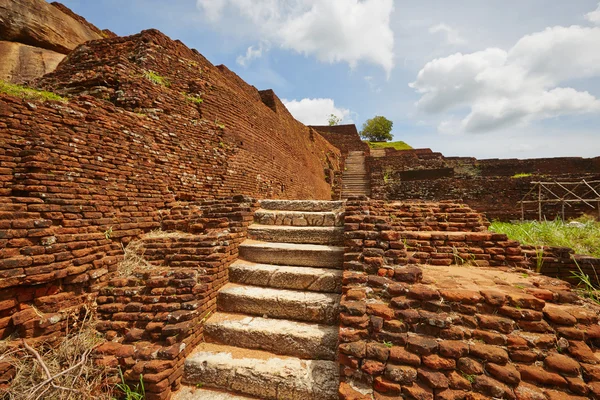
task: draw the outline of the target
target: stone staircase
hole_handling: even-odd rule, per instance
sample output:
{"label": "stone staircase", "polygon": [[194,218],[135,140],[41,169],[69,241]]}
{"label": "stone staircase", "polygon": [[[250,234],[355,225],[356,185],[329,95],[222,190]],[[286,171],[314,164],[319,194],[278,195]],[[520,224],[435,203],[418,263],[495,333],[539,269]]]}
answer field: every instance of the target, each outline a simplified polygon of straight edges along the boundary
{"label": "stone staircase", "polygon": [[370,187],[366,169],[364,153],[361,151],[350,151],[345,160],[345,169],[342,176],[342,198],[345,199],[352,196],[357,196],[361,195],[370,196]]}
{"label": "stone staircase", "polygon": [[342,281],[343,246],[343,202],[309,201],[264,201],[255,215],[255,223],[249,227],[249,238],[239,248],[239,259],[231,265],[229,273],[230,282],[218,292],[217,311],[204,324],[205,341],[186,359],[183,380],[185,385],[176,395],[176,400],[196,400],[245,399],[251,396],[261,399],[312,400],[338,399],[339,372],[336,360],[339,305]]}

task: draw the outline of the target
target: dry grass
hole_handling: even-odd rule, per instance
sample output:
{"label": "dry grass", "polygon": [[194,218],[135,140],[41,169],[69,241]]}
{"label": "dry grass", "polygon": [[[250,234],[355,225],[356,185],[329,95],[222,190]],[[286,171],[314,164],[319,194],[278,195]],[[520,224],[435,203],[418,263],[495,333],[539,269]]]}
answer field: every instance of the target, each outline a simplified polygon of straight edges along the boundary
{"label": "dry grass", "polygon": [[139,270],[146,270],[152,268],[152,265],[144,258],[145,248],[141,240],[135,240],[130,242],[127,246],[123,248],[124,252],[124,258],[118,266],[118,271],[119,275],[124,277],[131,276],[134,271]]}
{"label": "dry grass", "polygon": [[144,235],[144,238],[150,239],[173,238],[184,238],[189,237],[195,235],[180,231],[165,231],[158,229],[156,230],[151,231]]}
{"label": "dry grass", "polygon": [[102,400],[109,400],[113,398],[110,388],[106,386],[107,371],[105,367],[95,366],[91,354],[96,346],[104,341],[95,330],[89,313],[86,312],[82,320],[78,321],[76,329],[67,334],[65,338],[54,347],[43,343],[29,345],[23,342],[19,347],[9,345],[5,342],[0,357],[0,361],[12,364],[17,372],[8,389],[0,390],[0,397],[4,399],[25,400],[43,399],[62,400],[71,400],[91,398]]}

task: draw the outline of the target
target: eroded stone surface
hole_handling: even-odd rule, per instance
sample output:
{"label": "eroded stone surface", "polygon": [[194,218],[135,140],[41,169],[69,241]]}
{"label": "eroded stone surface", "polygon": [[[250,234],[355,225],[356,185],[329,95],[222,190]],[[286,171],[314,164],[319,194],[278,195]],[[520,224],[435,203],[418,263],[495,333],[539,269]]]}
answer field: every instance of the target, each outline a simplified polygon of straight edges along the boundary
{"label": "eroded stone surface", "polygon": [[254,315],[266,315],[277,318],[295,319],[301,321],[310,321],[324,323],[334,323],[338,318],[339,300],[340,296],[336,294],[325,293],[307,292],[228,284],[218,294],[218,308],[223,311],[242,313]]}
{"label": "eroded stone surface", "polygon": [[216,313],[206,323],[204,329],[209,340],[240,347],[270,351],[274,353],[309,359],[326,359],[331,360],[335,359],[338,331],[338,327],[332,326],[304,323],[288,320],[272,319],[234,314]]}
{"label": "eroded stone surface", "polygon": [[[255,240],[274,242],[291,243],[321,244],[332,245],[338,245],[343,243],[343,236],[344,230],[340,227],[301,226],[291,226],[263,225],[255,224],[250,226],[248,231],[249,237]],[[305,225],[308,223],[304,220]]]}
{"label": "eroded stone surface", "polygon": [[14,83],[21,83],[41,76],[54,70],[59,63],[65,58],[65,55],[53,51],[8,41],[0,41],[0,79]]}
{"label": "eroded stone surface", "polygon": [[266,264],[258,264],[242,260],[237,260],[230,268],[229,273],[230,281],[234,283],[258,286],[267,286],[275,288],[302,290],[337,293],[341,293],[342,271],[331,269],[305,267],[285,266],[281,266]]}
{"label": "eroded stone surface", "polygon": [[250,240],[247,240],[241,244],[239,249],[240,257],[246,260],[259,263],[264,263],[280,265],[288,265],[318,267],[341,268],[343,260],[344,247],[304,244],[278,243],[273,243]]}
{"label": "eroded stone surface", "polygon": [[193,354],[185,362],[185,381],[189,384],[201,383],[209,387],[217,387],[256,396],[262,399],[279,399],[302,400],[310,399],[321,400],[330,400],[336,398],[339,384],[339,379],[337,363],[332,361],[316,360],[305,360],[289,357],[274,357],[269,353],[258,352],[229,347],[204,344],[199,347],[198,352]]}

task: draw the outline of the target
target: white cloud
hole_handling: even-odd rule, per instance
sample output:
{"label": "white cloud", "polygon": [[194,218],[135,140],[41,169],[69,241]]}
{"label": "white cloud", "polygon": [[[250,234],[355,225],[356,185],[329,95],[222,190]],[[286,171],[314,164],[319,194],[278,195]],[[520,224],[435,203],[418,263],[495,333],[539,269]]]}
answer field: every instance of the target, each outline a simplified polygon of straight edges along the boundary
{"label": "white cloud", "polygon": [[436,34],[440,33],[444,35],[446,40],[448,44],[455,45],[459,45],[466,44],[466,40],[459,34],[459,31],[447,25],[447,24],[442,23],[437,25],[436,25],[429,28],[429,33]]}
{"label": "white cloud", "polygon": [[452,118],[441,123],[438,130],[448,133],[455,130],[470,132],[486,131],[512,125],[525,125],[532,121],[572,114],[600,112],[600,101],[587,92],[559,86],[565,81],[600,76],[600,54],[596,51],[600,44],[600,29],[575,26],[567,27],[557,26],[523,37],[508,51],[492,48],[469,54],[456,54],[429,62],[419,72],[416,81],[409,85],[422,95],[417,104],[419,110],[429,113],[442,113],[463,108],[470,108],[470,113],[458,121]]}
{"label": "white cloud", "polygon": [[394,37],[390,25],[390,16],[394,8],[392,0],[345,0],[341,1],[317,0],[197,0],[197,6],[205,12],[207,18],[214,23],[222,23],[224,19],[237,16],[249,22],[260,39],[271,41],[286,49],[290,49],[302,54],[314,56],[323,63],[347,62],[352,68],[361,60],[381,66],[389,75],[394,66]]}
{"label": "white cloud", "polygon": [[600,4],[599,2],[597,9],[588,13],[585,15],[585,19],[597,25],[599,25],[600,23]]}
{"label": "white cloud", "polygon": [[248,47],[247,51],[246,51],[245,55],[241,55],[236,58],[236,62],[240,65],[244,67],[248,66],[253,60],[260,58],[263,54],[263,52],[268,52],[270,48],[269,42],[260,42],[257,48],[253,46]]}
{"label": "white cloud", "polygon": [[336,107],[333,100],[328,98],[317,98],[313,99],[305,98],[301,100],[290,100],[282,99],[282,101],[293,116],[298,120],[306,125],[327,125],[329,116],[332,114],[342,119],[342,122],[351,123],[348,119],[350,115],[350,110]]}

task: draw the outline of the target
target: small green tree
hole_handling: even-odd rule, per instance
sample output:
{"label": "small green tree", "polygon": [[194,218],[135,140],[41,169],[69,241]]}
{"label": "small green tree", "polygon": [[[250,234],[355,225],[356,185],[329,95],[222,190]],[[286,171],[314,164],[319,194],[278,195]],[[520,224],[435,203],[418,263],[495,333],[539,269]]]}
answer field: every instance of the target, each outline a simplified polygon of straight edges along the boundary
{"label": "small green tree", "polygon": [[330,126],[334,126],[339,124],[342,120],[343,119],[339,117],[334,114],[330,114],[330,115],[328,118],[328,125]]}
{"label": "small green tree", "polygon": [[364,139],[371,141],[388,141],[393,139],[391,132],[393,126],[393,122],[389,120],[382,116],[375,116],[364,123],[361,131],[360,136]]}

